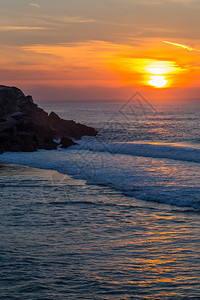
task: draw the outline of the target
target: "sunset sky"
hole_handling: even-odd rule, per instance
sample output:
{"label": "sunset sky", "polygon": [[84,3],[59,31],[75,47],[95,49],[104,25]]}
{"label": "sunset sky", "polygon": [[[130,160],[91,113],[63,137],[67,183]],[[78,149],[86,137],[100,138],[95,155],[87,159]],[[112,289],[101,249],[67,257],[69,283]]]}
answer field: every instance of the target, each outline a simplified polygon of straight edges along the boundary
{"label": "sunset sky", "polygon": [[18,86],[24,91],[37,99],[48,100],[81,99],[111,99],[127,97],[132,91],[139,90],[147,94],[173,97],[198,97],[200,93],[200,0],[194,0],[56,0],[40,0],[36,1],[16,0],[0,0],[0,39],[1,43],[0,52],[1,67],[0,72],[1,84]]}

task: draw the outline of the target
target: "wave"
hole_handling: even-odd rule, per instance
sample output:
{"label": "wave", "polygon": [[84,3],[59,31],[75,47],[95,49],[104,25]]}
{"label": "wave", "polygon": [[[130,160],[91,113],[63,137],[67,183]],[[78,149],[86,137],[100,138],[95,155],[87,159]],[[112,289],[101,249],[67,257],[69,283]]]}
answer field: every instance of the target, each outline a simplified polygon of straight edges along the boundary
{"label": "wave", "polygon": [[[191,146],[150,144],[146,143],[128,143],[124,144],[116,143],[107,143],[105,148],[105,144],[83,140],[79,146],[73,146],[67,149],[47,151],[43,150],[32,153],[5,153],[1,155],[1,160],[6,162],[30,166],[42,169],[48,169],[55,170],[63,174],[71,175],[77,179],[83,179],[89,184],[96,184],[106,186],[119,191],[128,196],[134,197],[138,199],[175,205],[181,207],[191,207],[198,210],[200,209],[200,184],[199,175],[200,149]],[[60,185],[64,185],[61,179]],[[59,186],[59,182],[55,183]]]}
{"label": "wave", "polygon": [[175,144],[159,143],[125,142],[110,143],[106,143],[102,141],[90,142],[82,141],[79,146],[74,146],[73,145],[74,149],[87,150],[98,152],[108,152],[114,154],[123,154],[127,155],[148,157],[155,158],[169,159],[181,161],[200,163],[200,148],[196,145]]}

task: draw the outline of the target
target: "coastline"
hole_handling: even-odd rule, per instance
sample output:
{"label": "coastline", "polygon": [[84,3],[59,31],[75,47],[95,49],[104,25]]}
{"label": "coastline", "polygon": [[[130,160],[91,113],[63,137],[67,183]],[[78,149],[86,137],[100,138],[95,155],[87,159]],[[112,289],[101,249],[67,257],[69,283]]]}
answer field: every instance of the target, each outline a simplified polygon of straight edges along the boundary
{"label": "coastline", "polygon": [[52,299],[56,297],[63,299],[69,298],[74,300],[79,298],[90,299],[118,299],[133,297],[143,299],[160,299],[164,297],[180,299],[199,296],[198,268],[199,264],[199,215],[191,211],[187,212],[173,206],[142,201],[126,196],[105,186],[87,185],[84,180],[79,180],[55,171],[4,163],[0,163],[1,200],[0,235],[0,245],[2,259],[0,277],[4,279],[0,285],[1,297],[8,298],[14,295],[22,299],[31,298]]}
{"label": "coastline", "polygon": [[72,145],[77,145],[73,140],[78,140],[85,135],[94,136],[98,133],[94,128],[78,123],[72,120],[66,120],[61,118],[53,111],[49,113],[49,114],[33,102],[32,96],[26,96],[19,88],[0,85],[0,153],[3,153],[7,151],[18,152],[33,152],[39,149],[53,150],[60,146],[63,148],[67,148]]}
{"label": "coastline", "polygon": [[[69,175],[63,174],[56,171],[55,170],[38,168],[17,164],[4,162],[0,160],[0,178],[2,189],[1,194],[5,193],[5,191],[11,192],[10,188],[14,188],[13,195],[14,197],[16,191],[16,197],[18,192],[20,188],[23,189],[28,199],[28,190],[32,188],[36,187],[40,190],[36,198],[33,199],[42,202],[50,200],[54,197],[53,192],[58,192],[57,201],[59,201],[59,197],[65,202],[70,201],[70,192],[68,189],[68,193],[60,194],[61,188],[59,190],[59,185],[62,187],[67,186],[69,187],[83,185],[85,184],[83,180],[74,179]],[[46,189],[45,184],[48,188],[52,190],[46,194]]]}
{"label": "coastline", "polygon": [[[9,152],[2,154],[1,159],[7,162],[37,168],[44,170],[53,170],[58,172],[63,176],[68,175],[75,179],[83,180],[88,185],[108,187],[114,193],[130,196],[131,201],[137,198],[137,201],[141,201],[143,206],[156,206],[160,205],[164,208],[165,205],[171,209],[175,208],[181,211],[199,211],[199,185],[198,178],[191,175],[195,173],[199,174],[199,165],[196,163],[187,163],[173,160],[149,158],[137,156],[120,155],[120,160],[123,160],[123,165],[119,163],[119,156],[108,152],[104,153],[80,149],[75,146],[66,150],[62,149],[48,151],[42,150],[30,153]],[[181,182],[175,191],[169,186],[173,186],[176,181]],[[153,176],[152,175],[152,164],[154,165]],[[182,176],[182,183],[180,180],[180,173]],[[126,174],[129,174],[128,179]],[[194,196],[191,198],[191,193]]]}

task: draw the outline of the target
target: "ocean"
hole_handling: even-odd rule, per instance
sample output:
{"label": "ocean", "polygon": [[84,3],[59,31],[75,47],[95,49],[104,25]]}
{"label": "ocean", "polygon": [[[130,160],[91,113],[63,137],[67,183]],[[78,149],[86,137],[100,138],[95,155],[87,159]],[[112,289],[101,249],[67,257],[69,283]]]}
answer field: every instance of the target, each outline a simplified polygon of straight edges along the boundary
{"label": "ocean", "polygon": [[99,134],[95,137],[85,137],[76,145],[69,148],[48,151],[42,150],[32,153],[5,153],[1,155],[2,167],[0,173],[1,215],[0,219],[1,233],[1,282],[0,289],[3,299],[200,299],[200,265],[199,261],[200,223],[199,219],[200,203],[200,102],[193,100],[189,101],[149,102],[139,93],[128,100],[114,101],[70,101],[40,102],[40,106],[49,112],[54,111],[61,117],[79,122],[96,128]]}

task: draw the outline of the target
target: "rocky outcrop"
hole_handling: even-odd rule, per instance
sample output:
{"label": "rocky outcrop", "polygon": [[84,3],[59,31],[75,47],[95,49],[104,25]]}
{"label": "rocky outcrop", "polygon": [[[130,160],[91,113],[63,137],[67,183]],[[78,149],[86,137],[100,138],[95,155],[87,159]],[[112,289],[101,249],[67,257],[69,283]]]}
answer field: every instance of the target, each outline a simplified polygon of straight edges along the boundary
{"label": "rocky outcrop", "polygon": [[25,96],[21,90],[15,87],[9,87],[0,85],[0,153],[7,151],[35,151],[38,149],[45,149],[49,150],[57,148],[58,144],[55,140],[60,140],[61,147],[66,148],[76,143],[71,139],[79,139],[85,135],[93,136],[97,134],[97,132],[94,128],[74,122],[73,120],[65,120],[61,118],[53,111],[49,114],[35,104],[31,96]]}

